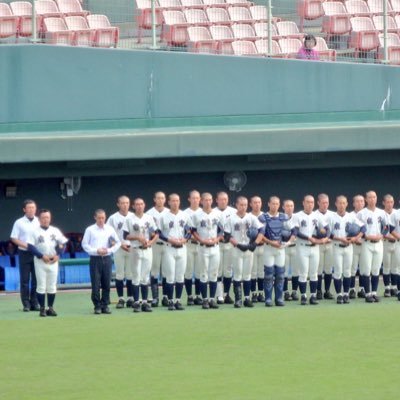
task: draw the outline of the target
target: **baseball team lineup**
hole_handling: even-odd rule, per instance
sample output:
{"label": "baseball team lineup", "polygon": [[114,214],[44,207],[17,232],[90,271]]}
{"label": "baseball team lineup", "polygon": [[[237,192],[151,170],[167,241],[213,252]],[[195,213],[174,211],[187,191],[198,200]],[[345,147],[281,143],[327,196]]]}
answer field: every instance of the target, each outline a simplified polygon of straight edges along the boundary
{"label": "baseball team lineup", "polygon": [[[110,297],[113,263],[115,267],[115,287],[118,298],[116,309],[130,308],[134,313],[151,312],[160,305],[171,311],[181,311],[185,309],[182,298],[185,289],[187,306],[200,306],[203,310],[218,309],[221,304],[229,304],[236,308],[252,308],[256,302],[269,307],[283,307],[287,301],[295,301],[302,305],[318,305],[320,300],[330,300],[342,305],[358,297],[369,303],[379,302],[378,290],[381,267],[383,272],[384,297],[396,297],[400,301],[400,210],[394,210],[394,197],[389,194],[383,196],[382,207],[378,207],[378,195],[372,190],[363,195],[358,194],[349,200],[343,195],[337,195],[331,208],[328,194],[305,195],[297,213],[293,200],[270,196],[265,207],[260,196],[237,196],[234,207],[230,206],[228,193],[222,191],[217,193],[214,200],[212,193],[191,190],[188,197],[189,207],[182,209],[180,196],[175,193],[167,195],[159,190],[153,195],[154,206],[146,211],[145,201],[138,196],[132,200],[126,195],[119,196],[116,204],[118,210],[108,217],[103,209],[94,210],[94,223],[85,229],[81,247],[88,253],[93,314],[112,314]],[[15,220],[10,237],[12,242],[18,247],[20,278],[20,296],[24,312],[38,311],[40,317],[57,316],[54,306],[57,288],[58,262],[68,240],[59,229],[51,225],[51,211],[47,209],[38,210],[35,201],[28,199],[23,204],[24,216]],[[356,273],[360,276],[356,290]],[[331,291],[332,282],[336,296]]]}

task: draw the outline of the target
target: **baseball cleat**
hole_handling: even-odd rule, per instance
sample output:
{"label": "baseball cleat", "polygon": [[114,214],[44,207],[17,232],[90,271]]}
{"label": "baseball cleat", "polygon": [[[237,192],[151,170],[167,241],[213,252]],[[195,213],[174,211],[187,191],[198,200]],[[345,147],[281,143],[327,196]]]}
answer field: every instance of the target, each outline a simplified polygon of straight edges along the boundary
{"label": "baseball cleat", "polygon": [[384,291],[384,297],[391,297],[391,293],[389,288],[386,288]]}
{"label": "baseball cleat", "polygon": [[372,295],[367,295],[369,296],[365,296],[365,302],[370,303],[374,303],[374,299],[373,299]]}
{"label": "baseball cleat", "polygon": [[291,297],[293,301],[298,301],[299,299],[299,295],[298,297],[297,291],[292,291],[291,296]]}
{"label": "baseball cleat", "polygon": [[117,304],[116,307],[118,309],[120,309],[124,308],[125,304],[125,303],[124,299],[119,299]]}
{"label": "baseball cleat", "polygon": [[351,299],[355,299],[356,297],[356,292],[354,288],[352,288],[351,290],[350,288],[349,294],[349,298]]}
{"label": "baseball cleat", "polygon": [[224,299],[223,302],[226,304],[232,304],[234,303],[233,299],[228,295],[230,294],[227,294]]}
{"label": "baseball cleat", "polygon": [[194,301],[193,296],[188,296],[187,301],[187,306],[191,306],[195,305]]}
{"label": "baseball cleat", "polygon": [[285,304],[283,300],[276,300],[275,303],[276,306],[281,307],[285,306]]}
{"label": "baseball cleat", "polygon": [[344,303],[344,299],[342,295],[338,295],[336,300],[337,304],[342,304]]}
{"label": "baseball cleat", "polygon": [[253,293],[251,299],[251,300],[253,303],[257,303],[258,302],[258,298],[256,293]]}
{"label": "baseball cleat", "polygon": [[56,317],[57,315],[57,314],[53,307],[49,307],[46,312],[47,316]]}
{"label": "baseball cleat", "polygon": [[244,304],[244,308],[245,307],[251,308],[255,306],[254,305],[250,299],[251,298],[246,298],[244,301],[243,306]]}
{"label": "baseball cleat", "polygon": [[163,307],[169,307],[169,302],[167,297],[165,295],[162,299],[161,303]]}
{"label": "baseball cleat", "polygon": [[184,307],[182,305],[179,301],[176,301],[175,305],[175,309],[180,311],[184,310]]}
{"label": "baseball cleat", "polygon": [[242,301],[240,300],[236,301],[234,304],[234,308],[241,308],[242,306]]}
{"label": "baseball cleat", "polygon": [[134,303],[133,299],[128,299],[126,303],[126,307],[129,308],[131,308],[132,307]]}
{"label": "baseball cleat", "polygon": [[301,295],[301,300],[300,304],[303,305],[307,305],[307,299],[306,295]]}
{"label": "baseball cleat", "polygon": [[291,295],[289,291],[286,291],[284,294],[284,300],[287,301],[291,301],[292,299]]}
{"label": "baseball cleat", "polygon": [[175,308],[174,304],[172,300],[171,299],[168,303],[168,310],[170,311],[174,311],[175,309]]}
{"label": "baseball cleat", "polygon": [[263,293],[260,292],[257,297],[257,301],[261,303],[264,303],[265,302],[265,298]]}
{"label": "baseball cleat", "polygon": [[153,308],[158,307],[159,303],[159,299],[157,298],[156,298],[152,300],[151,303],[151,307]]}
{"label": "baseball cleat", "polygon": [[101,313],[104,314],[111,314],[111,311],[109,307],[107,306],[105,308],[104,306],[101,310]]}
{"label": "baseball cleat", "polygon": [[345,294],[344,296],[343,294],[343,304],[347,304],[351,303],[349,301],[349,295]]}
{"label": "baseball cleat", "polygon": [[360,298],[366,298],[365,290],[364,289],[360,289],[358,293],[357,292],[357,297]]}
{"label": "baseball cleat", "polygon": [[317,300],[316,296],[314,295],[315,296],[311,296],[309,300],[309,304],[312,305],[317,305],[320,303]]}
{"label": "baseball cleat", "polygon": [[397,288],[393,288],[389,291],[391,292],[391,296],[393,297],[397,297],[398,293],[398,289]]}
{"label": "baseball cleat", "polygon": [[199,296],[196,296],[194,300],[194,305],[201,306],[203,303],[202,297],[201,299]]}
{"label": "baseball cleat", "polygon": [[44,307],[40,307],[39,316],[42,317],[46,317],[47,315],[46,311]]}
{"label": "baseball cleat", "polygon": [[330,291],[326,291],[323,296],[325,298],[323,299],[330,300],[334,299],[334,297]]}
{"label": "baseball cleat", "polygon": [[139,313],[141,311],[141,307],[139,302],[134,302],[133,306],[132,306],[134,314],[135,313]]}
{"label": "baseball cleat", "polygon": [[323,295],[321,290],[317,290],[316,298],[317,300],[321,300],[323,299]]}
{"label": "baseball cleat", "polygon": [[212,299],[209,301],[209,305],[210,309],[218,309],[219,307],[214,299]]}
{"label": "baseball cleat", "polygon": [[150,304],[146,302],[147,303],[142,303],[141,308],[142,311],[145,312],[151,312],[153,311]]}
{"label": "baseball cleat", "polygon": [[380,302],[380,298],[375,294],[373,295],[372,296],[372,297],[375,303],[376,302]]}
{"label": "baseball cleat", "polygon": [[221,304],[220,305],[224,304],[224,299],[220,297],[217,299],[217,304]]}
{"label": "baseball cleat", "polygon": [[202,307],[202,309],[209,309],[210,307],[208,300],[204,299],[206,300],[203,300]]}

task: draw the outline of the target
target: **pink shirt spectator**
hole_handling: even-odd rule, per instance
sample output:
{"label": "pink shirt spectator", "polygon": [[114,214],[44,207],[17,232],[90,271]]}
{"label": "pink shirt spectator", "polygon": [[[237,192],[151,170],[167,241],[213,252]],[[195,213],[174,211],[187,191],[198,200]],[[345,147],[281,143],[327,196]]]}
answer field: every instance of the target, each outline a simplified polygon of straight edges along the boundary
{"label": "pink shirt spectator", "polygon": [[298,60],[299,59],[314,60],[319,60],[319,55],[317,51],[313,49],[314,48],[309,49],[304,46],[302,46],[297,55]]}

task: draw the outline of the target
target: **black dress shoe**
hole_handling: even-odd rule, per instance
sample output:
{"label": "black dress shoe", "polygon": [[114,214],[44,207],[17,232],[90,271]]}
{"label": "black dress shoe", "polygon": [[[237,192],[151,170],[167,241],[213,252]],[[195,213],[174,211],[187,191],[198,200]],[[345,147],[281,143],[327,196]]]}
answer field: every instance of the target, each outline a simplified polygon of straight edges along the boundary
{"label": "black dress shoe", "polygon": [[95,307],[94,310],[94,314],[98,315],[101,314],[102,311],[100,307]]}
{"label": "black dress shoe", "polygon": [[285,306],[285,304],[283,300],[276,300],[275,303],[276,306],[281,307]]}
{"label": "black dress shoe", "polygon": [[104,306],[101,310],[101,313],[104,314],[111,314],[111,311],[109,307],[107,306],[105,308]]}
{"label": "black dress shoe", "polygon": [[34,304],[36,305],[31,305],[30,310],[31,311],[40,311],[41,309],[39,305],[40,304]]}
{"label": "black dress shoe", "polygon": [[159,303],[159,299],[157,298],[153,299],[151,302],[151,307],[153,307],[151,308],[158,307]]}
{"label": "black dress shoe", "polygon": [[265,302],[265,298],[263,293],[259,293],[257,297],[257,301],[261,303],[264,303]]}
{"label": "black dress shoe", "polygon": [[23,307],[23,312],[29,312],[30,310],[30,306],[26,305],[24,306]]}

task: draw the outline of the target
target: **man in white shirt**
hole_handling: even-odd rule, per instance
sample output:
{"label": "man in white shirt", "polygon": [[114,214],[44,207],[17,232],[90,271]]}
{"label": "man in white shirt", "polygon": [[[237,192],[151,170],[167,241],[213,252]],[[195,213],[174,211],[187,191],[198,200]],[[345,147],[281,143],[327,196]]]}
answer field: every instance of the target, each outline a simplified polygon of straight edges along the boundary
{"label": "man in white shirt", "polygon": [[37,285],[34,263],[33,256],[27,249],[28,245],[27,242],[32,232],[39,227],[39,222],[37,217],[35,216],[37,208],[36,203],[32,200],[28,199],[24,201],[23,206],[24,216],[16,220],[13,226],[10,238],[13,243],[18,247],[19,262],[20,282],[20,296],[24,312],[35,311],[39,311],[40,307],[38,303],[36,291]]}
{"label": "man in white shirt", "polygon": [[126,219],[133,214],[129,211],[130,205],[130,200],[128,196],[123,195],[118,197],[117,202],[118,211],[111,215],[107,220],[107,224],[113,227],[117,234],[121,242],[121,246],[114,255],[114,262],[116,270],[115,283],[117,294],[119,299],[116,308],[120,309],[125,306],[124,291],[124,280],[126,280],[127,299],[126,304],[127,307],[132,307],[133,303],[132,278],[132,263],[130,251],[130,242],[123,239],[123,226]]}
{"label": "man in white shirt", "polygon": [[120,248],[121,242],[116,232],[111,226],[106,224],[106,215],[105,211],[101,209],[97,209],[94,214],[95,224],[86,228],[82,241],[82,247],[90,255],[90,260],[89,264],[92,289],[91,297],[94,307],[94,314],[112,314],[109,307],[110,301],[110,288],[112,269],[112,255]]}

